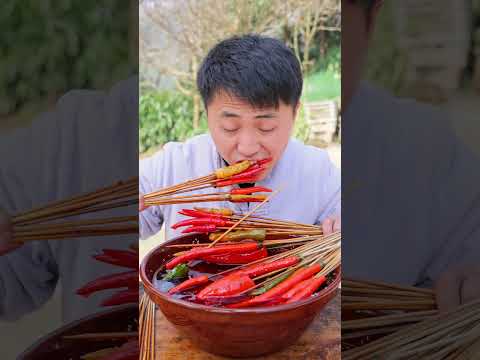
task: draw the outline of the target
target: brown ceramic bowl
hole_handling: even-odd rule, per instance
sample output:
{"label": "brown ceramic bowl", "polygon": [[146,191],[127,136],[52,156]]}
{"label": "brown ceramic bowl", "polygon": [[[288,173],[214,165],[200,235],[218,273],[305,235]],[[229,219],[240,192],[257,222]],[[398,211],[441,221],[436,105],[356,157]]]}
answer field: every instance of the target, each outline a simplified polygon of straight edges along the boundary
{"label": "brown ceramic bowl", "polygon": [[119,346],[125,341],[119,340],[85,341],[64,339],[63,337],[67,335],[73,335],[85,333],[129,331],[131,327],[136,327],[135,323],[138,318],[138,305],[124,305],[95,314],[68,324],[49,334],[32,345],[16,359],[25,360],[79,359],[85,354],[109,347]]}
{"label": "brown ceramic bowl", "polygon": [[179,331],[190,339],[194,344],[208,352],[220,355],[234,357],[247,357],[258,356],[278,351],[292,344],[296,341],[325,306],[336,294],[340,281],[340,271],[337,270],[334,281],[326,288],[314,297],[297,303],[272,307],[262,307],[247,309],[227,309],[197,304],[174,298],[155,289],[152,282],[155,271],[173,256],[177,250],[173,248],[167,248],[166,245],[189,243],[196,239],[206,242],[206,235],[191,234],[172,239],[150,251],[143,260],[140,269],[140,274],[145,290],[151,298],[159,307],[165,316]]}

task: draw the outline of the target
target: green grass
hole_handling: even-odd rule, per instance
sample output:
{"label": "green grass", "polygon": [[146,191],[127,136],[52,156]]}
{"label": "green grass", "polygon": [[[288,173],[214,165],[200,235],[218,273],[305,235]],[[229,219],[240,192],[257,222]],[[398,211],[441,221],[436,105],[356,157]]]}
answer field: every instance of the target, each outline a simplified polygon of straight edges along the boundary
{"label": "green grass", "polygon": [[333,71],[323,70],[312,74],[304,79],[304,87],[303,92],[302,101],[307,102],[315,101],[328,100],[334,99],[340,97],[341,93],[341,82],[340,77],[337,77]]}

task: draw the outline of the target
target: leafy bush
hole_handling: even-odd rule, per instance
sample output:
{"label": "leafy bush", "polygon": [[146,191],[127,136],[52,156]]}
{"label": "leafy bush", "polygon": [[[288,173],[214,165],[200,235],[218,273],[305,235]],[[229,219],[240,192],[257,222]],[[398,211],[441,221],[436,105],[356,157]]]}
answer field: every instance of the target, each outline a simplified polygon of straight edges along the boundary
{"label": "leafy bush", "polygon": [[73,88],[87,88],[104,89],[127,77],[135,70],[135,65],[129,63],[128,27],[131,11],[122,1],[108,0],[100,2],[92,0],[78,1],[48,1],[26,0],[24,1],[2,1],[0,13],[0,21],[4,30],[0,39],[0,47],[2,54],[0,61],[0,115],[9,115],[21,110],[25,106],[58,96]]}
{"label": "leafy bush", "polygon": [[139,138],[140,152],[142,153],[171,141],[183,141],[190,137],[197,135],[206,131],[207,129],[206,119],[202,116],[200,122],[200,128],[193,130],[193,102],[191,98],[176,92],[166,91],[160,92],[150,91],[141,94],[140,98],[139,111],[140,122],[139,131]]}

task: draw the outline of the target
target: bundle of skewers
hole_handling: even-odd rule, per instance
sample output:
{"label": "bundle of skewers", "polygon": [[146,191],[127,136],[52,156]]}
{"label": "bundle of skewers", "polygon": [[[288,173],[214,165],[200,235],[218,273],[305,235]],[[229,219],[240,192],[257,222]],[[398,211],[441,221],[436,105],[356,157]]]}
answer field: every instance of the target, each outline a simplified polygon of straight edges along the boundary
{"label": "bundle of skewers", "polygon": [[[73,238],[88,236],[106,236],[138,233],[138,216],[95,217],[91,215],[103,211],[131,206],[138,203],[138,178],[133,178],[95,191],[52,203],[32,210],[15,215],[12,220],[13,232],[13,241],[20,243],[36,240],[43,240]],[[68,220],[68,218],[79,215],[90,216],[90,219]]]}
{"label": "bundle of skewers", "polygon": [[347,349],[364,344],[372,340],[393,332],[397,331],[407,325],[424,320],[437,315],[435,298],[432,290],[408,286],[403,286],[381,282],[367,281],[345,278],[342,281],[342,346]]}
{"label": "bundle of skewers", "polygon": [[[302,242],[297,238],[290,239],[290,242],[285,241],[280,245],[289,247],[268,251],[263,243],[248,240],[208,247],[195,247],[176,256],[157,272],[156,276],[163,275],[163,289],[172,295],[209,305],[239,308],[286,304],[306,299],[331,282],[335,271],[339,268],[341,255],[340,250],[341,234],[338,232],[328,236],[316,236]],[[231,265],[227,270],[200,275],[200,271],[195,269],[195,261],[219,265]],[[189,275],[189,265],[195,275],[182,282],[177,281]],[[179,274],[176,281],[171,281],[175,274]]]}
{"label": "bundle of skewers", "polygon": [[377,358],[388,359],[470,359],[467,355],[480,348],[480,302],[473,302],[448,313],[440,314],[437,308],[434,292],[428,289],[377,282],[351,279],[343,279],[342,284],[342,359],[357,360]]}
{"label": "bundle of skewers", "polygon": [[399,359],[458,360],[477,359],[480,347],[480,300],[476,300],[446,313],[434,315],[414,324],[408,325],[393,333],[364,345],[342,352],[342,359],[349,360],[357,360],[377,358],[386,359]]}
{"label": "bundle of skewers", "polygon": [[260,202],[265,200],[266,196],[258,193],[272,191],[262,187],[254,187],[247,189],[236,189],[229,192],[214,192],[207,194],[183,195],[178,195],[188,192],[206,189],[209,188],[216,189],[237,184],[248,183],[255,183],[263,172],[265,171],[271,159],[265,159],[261,160],[245,160],[232,165],[215,170],[212,174],[175,185],[144,195],[144,204],[146,207],[156,205],[167,205],[189,203],[212,202],[218,201],[241,202]]}
{"label": "bundle of skewers", "polygon": [[155,316],[156,306],[155,304],[146,293],[144,293],[140,302],[139,310],[140,312],[140,318],[139,322],[140,330],[140,353],[139,360],[155,360]]}
{"label": "bundle of skewers", "polygon": [[[192,249],[175,254],[174,258],[157,270],[154,280],[163,275],[157,283],[161,289],[171,295],[206,304],[234,308],[277,305],[307,299],[332,281],[335,270],[339,270],[341,258],[340,252],[341,236],[339,232],[324,237],[318,227],[286,221],[252,217],[253,213],[265,203],[267,198],[244,215],[234,215],[229,209],[213,209],[197,208],[193,210],[182,209],[181,214],[194,218],[176,224],[172,227],[189,226],[203,226],[228,227],[226,231],[216,234],[211,232],[208,239],[212,242],[205,244],[196,242],[186,245]],[[207,273],[195,269],[195,261],[216,265],[230,265],[229,269],[220,272],[218,268]],[[267,229],[283,230],[284,239],[266,240]],[[298,229],[316,231],[316,235],[298,234],[292,238],[291,233]],[[243,226],[243,236],[228,236]],[[181,283],[179,280],[186,277],[190,277]],[[189,276],[191,269],[196,276]],[[207,221],[202,225],[196,222]]]}
{"label": "bundle of skewers", "polygon": [[[222,237],[221,241],[234,241],[246,239],[252,239],[258,241],[263,241],[269,238],[283,236],[288,237],[314,235],[322,235],[322,228],[317,225],[304,224],[283,220],[278,220],[262,217],[250,216],[235,227],[235,231],[232,231]],[[172,225],[171,229],[185,228],[181,233],[208,233],[211,241],[217,240],[225,231],[229,229],[242,219],[243,215],[234,213],[233,210],[225,208],[200,208],[196,207],[193,209],[183,209],[178,213],[190,218]]]}

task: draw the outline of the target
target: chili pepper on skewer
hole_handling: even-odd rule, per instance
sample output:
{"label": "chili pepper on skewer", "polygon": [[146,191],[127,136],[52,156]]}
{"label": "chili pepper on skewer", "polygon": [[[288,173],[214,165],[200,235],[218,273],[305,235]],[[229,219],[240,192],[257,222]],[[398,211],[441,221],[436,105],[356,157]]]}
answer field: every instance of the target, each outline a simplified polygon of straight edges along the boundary
{"label": "chili pepper on skewer", "polygon": [[244,195],[249,195],[258,192],[272,192],[272,190],[268,188],[259,186],[254,186],[252,187],[246,188],[242,188],[234,189],[229,193],[233,194]]}
{"label": "chili pepper on skewer", "polygon": [[229,178],[237,174],[241,173],[249,168],[253,165],[253,162],[249,160],[245,160],[229,166],[228,166],[215,170],[215,174],[217,178],[218,179],[222,179]]}
{"label": "chili pepper on skewer", "polygon": [[273,159],[274,158],[270,157],[268,158],[267,158],[259,160],[256,161],[256,164],[262,166],[271,162]]}
{"label": "chili pepper on skewer", "polygon": [[211,263],[223,265],[234,264],[246,264],[258,260],[262,259],[268,256],[268,253],[265,247],[262,248],[249,253],[229,254],[213,255],[205,256],[201,259]]}
{"label": "chili pepper on skewer", "polygon": [[309,279],[304,280],[297,284],[281,296],[282,299],[286,301],[289,300],[300,291],[304,289],[309,283],[312,279],[313,278],[309,278]]}
{"label": "chili pepper on skewer", "polygon": [[196,277],[192,278],[191,278],[187,280],[176,286],[168,291],[169,294],[172,294],[186,290],[197,286],[205,284],[209,282],[209,280],[208,276],[204,275]]}
{"label": "chili pepper on skewer", "polygon": [[[233,231],[227,234],[221,241],[237,241],[241,240],[250,239],[257,241],[264,241],[266,237],[266,229],[254,229],[250,230],[243,230]],[[211,233],[209,236],[209,240],[214,241],[224,233]]]}
{"label": "chili pepper on skewer", "polygon": [[171,226],[172,229],[176,229],[180,227],[186,226],[209,225],[214,225],[220,227],[230,226],[233,225],[233,222],[224,220],[217,217],[200,217],[202,218],[197,218],[184,220],[176,223]]}
{"label": "chili pepper on skewer", "polygon": [[292,266],[297,264],[300,260],[300,258],[295,256],[292,256],[274,261],[269,263],[255,264],[248,267],[239,271],[253,278],[278,270]]}
{"label": "chili pepper on skewer", "polygon": [[193,209],[195,210],[189,209],[183,209],[177,213],[179,213],[179,214],[191,217],[198,218],[208,217],[212,217],[221,218],[219,219],[225,218],[225,216],[218,214],[209,213],[201,211],[202,210],[197,210],[197,208]]}
{"label": "chili pepper on skewer", "polygon": [[190,227],[183,230],[182,233],[191,233],[195,232],[202,233],[211,233],[216,231],[217,229],[216,225],[212,225],[211,224],[207,225],[203,225],[191,226]]}
{"label": "chili pepper on skewer", "polygon": [[222,187],[229,186],[237,184],[246,183],[253,183],[257,181],[256,177],[241,177],[243,178],[235,179],[224,180],[216,182],[215,187]]}
{"label": "chili pepper on skewer", "polygon": [[321,270],[321,266],[319,264],[315,264],[307,268],[301,268],[294,273],[288,278],[273,288],[269,290],[263,294],[241,302],[239,303],[228,305],[228,307],[235,308],[241,308],[245,307],[261,305],[264,303],[281,296],[282,295],[298,283],[310,277],[315,274]]}
{"label": "chili pepper on skewer", "polygon": [[306,299],[310,297],[326,280],[326,276],[318,276],[320,277],[315,277],[309,280],[308,284],[306,284],[306,286],[291,297],[286,303],[290,303]]}
{"label": "chili pepper on skewer", "polygon": [[138,287],[134,289],[123,290],[114,294],[110,297],[105,300],[101,303],[101,306],[112,306],[125,304],[132,303],[137,303],[139,299],[139,294]]}
{"label": "chili pepper on skewer", "polygon": [[132,251],[122,250],[107,249],[103,249],[103,254],[94,255],[93,258],[99,261],[114,265],[135,269],[138,269],[138,254]]}
{"label": "chili pepper on skewer", "polygon": [[233,202],[260,202],[264,201],[267,197],[268,196],[262,195],[246,195],[234,194],[230,196],[230,201]]}
{"label": "chili pepper on skewer", "polygon": [[94,280],[88,283],[76,291],[77,294],[83,296],[88,297],[93,293],[98,291],[107,289],[120,288],[124,287],[133,288],[138,286],[138,271],[134,270],[121,273],[104,276]]}
{"label": "chili pepper on skewer", "polygon": [[[235,175],[230,178],[230,180],[238,180],[254,178],[256,180],[258,179],[258,175],[265,171],[265,167],[261,166],[254,166],[249,169],[239,174]],[[248,182],[250,181],[246,181],[244,182]]]}
{"label": "chili pepper on skewer", "polygon": [[203,300],[207,297],[212,296],[231,296],[236,295],[254,287],[255,283],[249,277],[245,275],[240,272],[237,272],[226,276],[220,279],[215,281],[211,284],[206,287],[197,294],[197,299]]}
{"label": "chili pepper on skewer", "polygon": [[289,277],[293,272],[293,270],[289,271],[287,271],[283,274],[274,279],[271,280],[261,287],[254,290],[249,294],[253,296],[254,296],[263,294],[283,281]]}
{"label": "chili pepper on skewer", "polygon": [[186,252],[183,254],[169,261],[166,265],[166,269],[173,269],[176,265],[197,259],[200,259],[204,256],[216,254],[237,253],[242,253],[252,251],[258,249],[258,244],[254,242],[240,244],[215,246],[208,248],[196,248]]}
{"label": "chili pepper on skewer", "polygon": [[232,209],[224,208],[208,208],[194,207],[195,210],[200,212],[202,213],[206,213],[211,216],[219,215],[220,216],[232,216],[234,213]]}
{"label": "chili pepper on skewer", "polygon": [[[179,214],[191,217],[198,218],[209,217],[213,217],[221,219],[228,219],[228,215],[229,216],[233,215],[233,211],[230,211],[230,214],[226,213],[222,214],[219,212],[217,213],[205,211],[208,210],[218,210],[216,209],[196,208],[196,206],[193,210],[191,209],[183,209],[177,213],[179,213]],[[222,211],[225,210],[231,210],[229,209],[217,209]]]}

